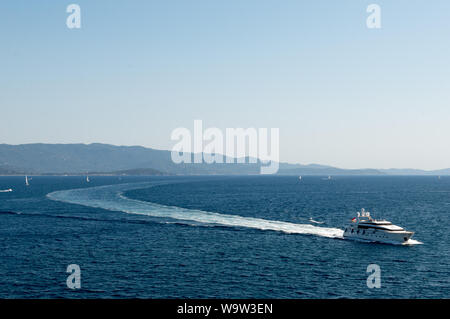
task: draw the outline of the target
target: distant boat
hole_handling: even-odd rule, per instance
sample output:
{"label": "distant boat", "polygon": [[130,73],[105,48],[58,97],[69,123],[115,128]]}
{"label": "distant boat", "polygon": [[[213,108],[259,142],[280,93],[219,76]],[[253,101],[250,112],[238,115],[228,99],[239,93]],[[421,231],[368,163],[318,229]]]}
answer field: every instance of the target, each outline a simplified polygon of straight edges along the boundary
{"label": "distant boat", "polygon": [[0,190],[1,193],[11,192],[14,190],[10,189],[5,189],[7,190]]}
{"label": "distant boat", "polygon": [[86,176],[86,182],[89,183],[90,182],[89,177],[90,176]]}
{"label": "distant boat", "polygon": [[27,176],[25,176],[25,182],[26,186],[29,186],[29,181]]}
{"label": "distant boat", "polygon": [[323,224],[325,222],[320,222],[315,220],[310,217],[309,221],[313,223],[319,224]]}
{"label": "distant boat", "polygon": [[297,179],[302,180],[302,176],[298,176],[300,177]]}
{"label": "distant boat", "polygon": [[328,176],[328,180],[331,180],[332,179],[331,176]]}

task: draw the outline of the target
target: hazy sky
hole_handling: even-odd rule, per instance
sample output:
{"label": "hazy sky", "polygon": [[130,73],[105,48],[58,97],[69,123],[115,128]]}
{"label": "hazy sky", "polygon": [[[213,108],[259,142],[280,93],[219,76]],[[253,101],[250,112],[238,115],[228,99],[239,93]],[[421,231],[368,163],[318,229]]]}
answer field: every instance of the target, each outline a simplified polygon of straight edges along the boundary
{"label": "hazy sky", "polygon": [[[450,0],[420,1],[407,0],[385,1],[218,0],[102,1],[0,1],[0,143],[16,144],[37,142],[56,143],[84,143],[99,142],[120,145],[138,145],[169,150],[176,143],[170,140],[171,131],[178,127],[193,128],[194,119],[202,119],[205,127],[280,128],[280,160],[289,162],[326,164],[346,168],[375,168],[408,167],[427,169],[450,167]],[[81,6],[81,29],[67,29],[66,6],[75,2]],[[381,5],[381,29],[368,29],[366,8],[371,2]]]}

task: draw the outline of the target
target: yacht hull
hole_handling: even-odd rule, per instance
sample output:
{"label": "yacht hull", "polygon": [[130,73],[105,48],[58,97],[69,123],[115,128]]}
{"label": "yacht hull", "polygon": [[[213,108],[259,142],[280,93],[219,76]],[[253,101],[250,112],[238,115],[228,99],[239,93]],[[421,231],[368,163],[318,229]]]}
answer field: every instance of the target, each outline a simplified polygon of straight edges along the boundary
{"label": "yacht hull", "polygon": [[344,232],[343,237],[349,239],[361,240],[365,241],[378,242],[400,244],[407,244],[410,238],[413,236],[414,232],[406,231],[396,231],[374,230],[373,229],[367,230],[359,230],[355,227],[347,227]]}

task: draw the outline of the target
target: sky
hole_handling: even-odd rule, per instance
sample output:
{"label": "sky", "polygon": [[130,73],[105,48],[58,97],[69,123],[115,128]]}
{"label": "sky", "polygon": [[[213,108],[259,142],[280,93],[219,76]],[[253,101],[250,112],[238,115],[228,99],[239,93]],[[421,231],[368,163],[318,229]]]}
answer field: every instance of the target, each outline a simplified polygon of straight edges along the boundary
{"label": "sky", "polygon": [[[171,149],[176,142],[170,139],[172,130],[183,126],[193,131],[194,120],[202,120],[204,128],[280,128],[280,161],[304,164],[315,163],[347,168],[404,168],[437,169],[450,167],[450,0],[423,1],[295,0],[257,0],[77,1],[36,1],[0,1],[0,143],[14,144],[33,143],[107,143],[117,145],[139,145],[160,149]],[[367,6],[374,3],[381,7],[381,29],[370,29],[366,27]],[[73,2],[81,7],[81,29],[68,29],[66,7]]]}

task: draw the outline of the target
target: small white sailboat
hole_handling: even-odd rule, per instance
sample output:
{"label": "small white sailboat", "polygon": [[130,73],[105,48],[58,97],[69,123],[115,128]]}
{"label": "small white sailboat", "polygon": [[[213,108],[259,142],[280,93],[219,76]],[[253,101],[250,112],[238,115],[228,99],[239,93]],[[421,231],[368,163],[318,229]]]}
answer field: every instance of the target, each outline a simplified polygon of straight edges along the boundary
{"label": "small white sailboat", "polygon": [[29,186],[29,183],[28,176],[25,176],[25,182],[26,186]]}
{"label": "small white sailboat", "polygon": [[10,187],[10,189],[0,190],[0,193],[12,192],[13,191]]}
{"label": "small white sailboat", "polygon": [[87,174],[86,178],[86,182],[89,183],[90,182],[89,177]]}
{"label": "small white sailboat", "polygon": [[302,176],[299,176],[298,179],[301,180],[302,180]]}
{"label": "small white sailboat", "polygon": [[332,179],[331,176],[328,176],[328,180],[331,180]]}

